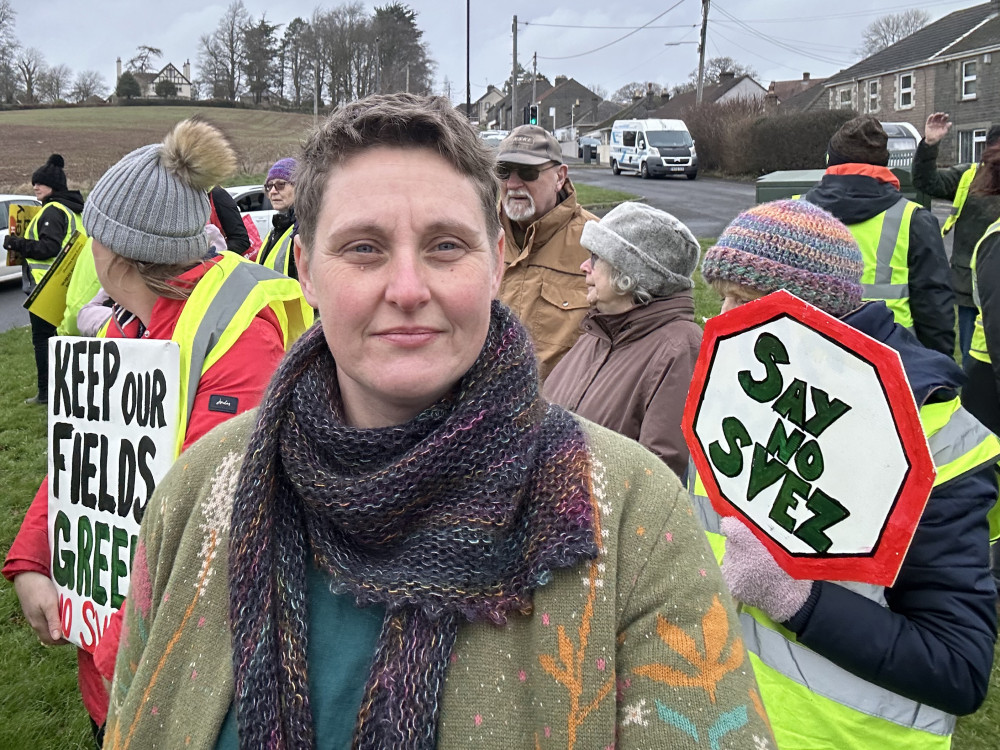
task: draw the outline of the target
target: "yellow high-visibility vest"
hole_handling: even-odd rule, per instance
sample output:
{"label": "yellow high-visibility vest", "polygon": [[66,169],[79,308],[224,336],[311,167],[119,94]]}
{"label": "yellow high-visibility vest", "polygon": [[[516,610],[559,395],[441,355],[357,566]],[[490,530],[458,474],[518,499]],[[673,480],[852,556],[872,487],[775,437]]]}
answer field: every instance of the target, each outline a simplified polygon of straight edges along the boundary
{"label": "yellow high-visibility vest", "polygon": [[[946,712],[924,705],[875,685],[847,671],[798,642],[793,634],[758,609],[740,604],[740,618],[746,646],[779,750],[869,750],[877,747],[916,750],[948,750],[957,717]],[[923,406],[919,415],[937,470],[935,488],[983,465],[996,464],[1000,456],[1000,440],[963,408],[957,399]],[[693,505],[720,565],[725,551],[725,537],[720,534],[720,518],[712,506],[703,483],[691,463],[688,473]],[[881,605],[886,606],[883,587],[868,584],[837,583]]]}
{"label": "yellow high-visibility vest", "polygon": [[[273,270],[254,263],[233,252],[223,250],[221,260],[214,264],[197,283],[185,303],[171,337],[180,347],[180,422],[175,454],[180,454],[201,376],[224,355],[248,328],[258,313],[269,306],[277,317],[286,351],[313,322],[313,311],[304,298],[298,282]],[[105,325],[100,335],[105,335],[109,326]]]}
{"label": "yellow high-visibility vest", "polygon": [[[67,218],[67,227],[66,232],[60,243],[60,249],[65,246],[74,232],[84,232],[82,217],[57,201],[50,201],[32,218],[25,231],[25,239],[39,241],[39,222],[50,206],[63,212]],[[54,257],[42,260],[25,258],[24,261],[28,267],[35,284],[39,283],[45,275],[55,259]]]}
{"label": "yellow high-visibility vest", "polygon": [[950,214],[946,219],[942,227],[942,236],[945,236],[953,227],[960,215],[968,195],[971,184],[975,176],[978,164],[972,164],[961,176],[956,192]]}
{"label": "yellow high-visibility vest", "polygon": [[[266,253],[262,250],[257,260],[259,264],[283,274],[289,276],[290,265],[293,257],[293,242],[295,226],[293,224],[286,229],[274,246],[269,249]],[[265,237],[262,247],[266,247],[274,230],[272,229]]]}
{"label": "yellow high-visibility vest", "polygon": [[987,237],[1000,231],[1000,218],[991,224],[977,243],[972,254],[971,265],[973,300],[978,310],[969,352],[970,356],[979,361],[990,364],[991,360],[986,341],[982,312],[982,307],[977,278],[976,268],[978,251],[982,243]]}

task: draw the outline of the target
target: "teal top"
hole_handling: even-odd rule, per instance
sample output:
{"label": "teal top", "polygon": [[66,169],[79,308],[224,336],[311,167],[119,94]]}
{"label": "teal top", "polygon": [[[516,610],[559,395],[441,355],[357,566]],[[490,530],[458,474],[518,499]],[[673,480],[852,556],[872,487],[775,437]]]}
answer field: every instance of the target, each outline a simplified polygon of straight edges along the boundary
{"label": "teal top", "polygon": [[[331,593],[329,586],[329,578],[313,566],[309,566],[307,577],[309,612],[309,639],[307,649],[307,671],[317,750],[350,748],[376,644],[384,617],[384,607],[358,608],[350,595]],[[216,743],[216,750],[239,750],[235,703],[231,703]]]}

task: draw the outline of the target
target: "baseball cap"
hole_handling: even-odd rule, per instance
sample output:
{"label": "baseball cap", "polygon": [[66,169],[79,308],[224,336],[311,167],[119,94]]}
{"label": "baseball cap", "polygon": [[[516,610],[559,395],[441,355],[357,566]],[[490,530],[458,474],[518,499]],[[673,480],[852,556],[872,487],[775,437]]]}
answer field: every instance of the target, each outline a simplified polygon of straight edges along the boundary
{"label": "baseball cap", "polygon": [[551,134],[541,127],[536,125],[522,125],[512,130],[506,138],[500,143],[497,158],[497,162],[535,166],[552,161],[562,164],[563,160],[560,144]]}

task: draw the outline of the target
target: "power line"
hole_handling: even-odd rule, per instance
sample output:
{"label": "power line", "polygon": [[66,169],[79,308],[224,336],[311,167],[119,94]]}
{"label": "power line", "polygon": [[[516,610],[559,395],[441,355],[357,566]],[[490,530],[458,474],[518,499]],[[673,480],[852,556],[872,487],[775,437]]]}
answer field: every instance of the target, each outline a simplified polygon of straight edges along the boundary
{"label": "power line", "polygon": [[655,21],[662,17],[676,8],[684,2],[684,0],[678,0],[675,4],[671,6],[664,12],[659,14],[652,19],[648,23],[634,29],[628,33],[606,44],[586,52],[573,55],[558,57],[545,57],[539,56],[539,59],[554,61],[572,59],[588,55],[607,48],[625,39],[646,28]]}
{"label": "power line", "polygon": [[697,24],[655,25],[647,24],[639,27],[631,26],[586,25],[554,24],[538,22],[525,21],[520,23],[526,27],[532,26],[558,28],[583,29],[618,30],[664,29],[697,28]]}
{"label": "power line", "polygon": [[850,63],[843,60],[826,57],[817,54],[797,47],[786,42],[759,31],[740,19],[738,19],[717,3],[716,8],[725,16],[733,21],[740,27],[752,35],[760,39],[780,48],[815,60],[821,62],[834,65],[845,65]]}
{"label": "power line", "polygon": [[764,19],[749,19],[747,23],[782,23],[806,21],[824,21],[839,18],[882,16],[893,10],[904,10],[922,7],[937,7],[941,6],[941,0],[927,0],[923,2],[913,2],[903,5],[882,7],[875,10],[856,11],[826,14],[820,16],[772,18]]}

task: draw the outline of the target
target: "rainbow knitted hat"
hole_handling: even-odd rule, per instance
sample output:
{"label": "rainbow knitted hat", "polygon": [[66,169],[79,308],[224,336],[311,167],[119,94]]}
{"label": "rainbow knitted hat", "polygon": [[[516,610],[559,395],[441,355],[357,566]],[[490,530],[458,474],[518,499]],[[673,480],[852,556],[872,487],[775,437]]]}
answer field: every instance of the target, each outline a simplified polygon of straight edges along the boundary
{"label": "rainbow knitted hat", "polygon": [[707,282],[726,281],[749,287],[764,294],[783,289],[832,315],[841,316],[860,306],[863,289],[859,282],[863,267],[862,256],[855,240],[846,226],[826,211],[804,200],[779,200],[756,206],[738,215],[723,232],[714,246],[707,251],[702,264],[702,275]]}

